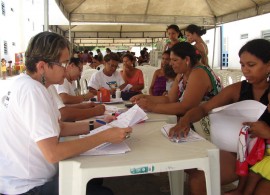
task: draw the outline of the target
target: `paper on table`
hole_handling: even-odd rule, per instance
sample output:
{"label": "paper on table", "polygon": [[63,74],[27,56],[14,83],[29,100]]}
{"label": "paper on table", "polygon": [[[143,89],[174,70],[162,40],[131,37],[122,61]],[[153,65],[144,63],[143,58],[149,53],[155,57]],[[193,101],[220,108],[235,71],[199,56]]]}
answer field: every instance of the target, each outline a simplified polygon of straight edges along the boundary
{"label": "paper on table", "polygon": [[122,154],[131,151],[131,150],[128,145],[124,142],[117,144],[113,144],[105,145],[101,147],[95,148],[91,150],[85,151],[87,152],[80,154],[83,155],[107,155],[118,154]]}
{"label": "paper on table", "polygon": [[182,137],[179,139],[175,137],[171,139],[170,139],[168,135],[169,135],[169,132],[170,128],[171,128],[175,126],[175,124],[168,124],[164,125],[161,129],[161,130],[164,136],[168,138],[170,141],[178,143],[191,142],[203,140],[205,140],[205,139],[192,130],[190,130],[186,138],[184,137]]}
{"label": "paper on table", "polygon": [[241,124],[244,122],[254,122],[258,120],[265,110],[266,106],[257,101],[251,100],[246,100],[239,102],[235,103],[225,106],[214,109],[209,114],[211,124],[210,129],[211,141],[221,149],[232,152],[237,152],[237,147],[239,136],[239,132],[243,125]]}
{"label": "paper on table", "polygon": [[148,119],[147,115],[137,104],[135,105],[127,111],[121,114],[117,117],[117,120],[112,121],[110,124],[113,126],[122,127],[120,128],[130,127],[144,120]]}
{"label": "paper on table", "polygon": [[[138,123],[143,120],[145,120],[148,118],[145,112],[137,105],[135,105],[127,111],[118,116],[117,119],[108,124],[95,129],[90,132],[90,133],[86,135],[82,135],[79,137],[84,137],[93,135],[100,132],[112,127],[122,127],[120,128],[130,127]],[[115,144],[108,143],[104,143],[84,153],[85,155],[89,154],[96,155],[113,154],[124,153],[130,150],[127,145],[121,144],[120,144],[116,147],[117,146],[114,147]],[[108,147],[111,146],[112,144],[112,147]]]}
{"label": "paper on table", "polygon": [[129,91],[130,89],[131,87],[132,89],[132,85],[131,84],[127,84],[125,88],[120,91]]}

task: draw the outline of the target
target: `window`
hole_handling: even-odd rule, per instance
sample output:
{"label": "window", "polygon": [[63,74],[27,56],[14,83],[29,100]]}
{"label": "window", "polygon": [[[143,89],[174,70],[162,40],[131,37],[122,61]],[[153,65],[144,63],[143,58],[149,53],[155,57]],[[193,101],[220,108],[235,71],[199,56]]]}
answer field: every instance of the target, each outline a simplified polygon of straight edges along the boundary
{"label": "window", "polygon": [[262,38],[263,38],[270,41],[270,30],[264,30],[266,31],[262,31]]}
{"label": "window", "polygon": [[5,4],[2,0],[1,2],[2,14],[4,17],[6,15]]}
{"label": "window", "polygon": [[246,33],[247,34],[242,34],[240,35],[240,39],[247,39],[248,38],[248,34]]}
{"label": "window", "polygon": [[8,53],[8,46],[7,41],[4,41],[4,54],[7,55]]}

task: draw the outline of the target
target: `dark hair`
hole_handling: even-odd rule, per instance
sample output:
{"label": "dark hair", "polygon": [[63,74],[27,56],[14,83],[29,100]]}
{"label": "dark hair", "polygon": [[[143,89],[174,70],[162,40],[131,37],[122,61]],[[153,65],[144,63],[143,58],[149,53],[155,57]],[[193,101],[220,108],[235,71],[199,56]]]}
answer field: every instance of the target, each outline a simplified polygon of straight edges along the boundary
{"label": "dark hair", "polygon": [[122,56],[122,60],[125,56],[126,57],[132,62],[133,62],[133,67],[135,67],[135,63],[134,63],[136,59],[136,58],[133,57],[135,56],[130,53],[126,53]]}
{"label": "dark hair", "polygon": [[175,78],[177,75],[174,71],[171,65],[167,64],[165,64],[163,68],[165,76],[169,78]]}
{"label": "dark hair", "polygon": [[96,49],[96,52],[101,52],[100,49]]}
{"label": "dark hair", "polygon": [[170,29],[172,29],[176,31],[178,33],[179,33],[178,39],[179,38],[181,38],[179,37],[183,38],[183,35],[181,31],[177,25],[173,24],[172,24],[168,26],[166,30],[167,31]]}
{"label": "dark hair", "polygon": [[80,59],[78,58],[76,58],[72,57],[69,62],[69,64],[73,63],[75,66],[79,67],[81,63]]}
{"label": "dark hair", "polygon": [[171,49],[170,48],[166,50],[161,54],[164,55],[162,54],[166,54],[170,55]]}
{"label": "dark hair", "polygon": [[172,52],[176,55],[182,58],[183,59],[188,56],[190,57],[191,65],[190,63],[191,67],[194,67],[197,63],[198,61],[196,53],[194,46],[187,42],[178,42],[180,43],[176,43],[171,49],[171,53]]}
{"label": "dark hair", "polygon": [[43,62],[49,63],[49,66],[53,66],[48,62],[58,62],[60,58],[62,51],[66,48],[70,49],[69,43],[67,39],[61,35],[60,35],[56,33],[46,31],[38,34],[31,38],[25,53],[25,62],[26,68],[28,71],[33,73],[37,71],[36,67],[36,63],[40,61],[45,61]]}
{"label": "dark hair", "polygon": [[108,48],[106,48],[107,53],[108,52],[110,52],[112,51]]}
{"label": "dark hair", "polygon": [[93,58],[98,61],[101,62],[103,61],[103,57],[100,55],[95,55]]}
{"label": "dark hair", "polygon": [[187,31],[193,34],[195,33],[200,36],[204,35],[205,33],[206,35],[206,29],[205,29],[193,24],[192,24],[188,26],[187,25],[186,31]]}
{"label": "dark hair", "polygon": [[238,54],[240,58],[240,56],[241,54],[246,51],[255,56],[261,60],[265,63],[269,62],[270,60],[270,42],[268,40],[262,39],[255,39],[248,42],[240,49]]}
{"label": "dark hair", "polygon": [[110,60],[114,60],[119,62],[120,61],[119,56],[115,53],[112,52],[104,56],[104,60],[105,62],[109,62]]}

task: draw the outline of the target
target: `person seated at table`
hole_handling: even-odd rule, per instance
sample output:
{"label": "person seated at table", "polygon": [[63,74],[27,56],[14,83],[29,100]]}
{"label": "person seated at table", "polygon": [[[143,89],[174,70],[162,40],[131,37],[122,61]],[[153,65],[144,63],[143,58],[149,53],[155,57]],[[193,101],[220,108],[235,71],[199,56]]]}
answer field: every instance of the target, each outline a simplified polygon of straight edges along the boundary
{"label": "person seated at table", "polygon": [[103,58],[102,56],[96,55],[93,57],[93,61],[91,65],[90,65],[93,69],[102,70],[104,69]]}
{"label": "person seated at table", "polygon": [[[246,43],[239,51],[241,69],[244,75],[247,80],[235,83],[224,88],[219,94],[203,104],[190,110],[182,117],[177,125],[170,130],[169,136],[176,136],[180,137],[181,135],[185,136],[189,133],[190,124],[199,120],[215,108],[245,100],[253,100],[258,101],[265,105],[269,105],[268,94],[268,90],[270,86],[269,82],[270,64],[270,42],[264,39],[255,39]],[[236,169],[236,154],[234,153],[221,150],[220,153],[220,161],[221,185],[228,184],[237,180],[238,178],[235,171]],[[250,133],[260,138],[269,139],[270,135],[269,127],[270,123],[270,113],[266,110],[260,118],[258,122],[248,122],[242,124],[250,126]],[[204,174],[202,171],[196,170],[187,170],[189,181],[188,181],[191,194],[199,194],[201,195],[206,194],[206,190]],[[263,177],[257,183],[253,194],[260,195],[270,190],[270,183],[268,177]]]}
{"label": "person seated at table", "polygon": [[170,90],[175,79],[177,75],[174,71],[171,65],[167,64],[162,68],[164,69],[164,73],[166,78],[166,91],[161,95],[167,95]]}
{"label": "person seated at table", "polygon": [[134,56],[131,54],[124,54],[122,58],[123,60],[123,70],[119,73],[121,73],[123,80],[124,78],[125,83],[130,84],[130,86],[129,91],[134,92],[138,93],[136,94],[142,93],[141,91],[144,87],[144,80],[142,71],[139,69],[135,68],[134,61]]}
{"label": "person seated at table", "polygon": [[93,74],[88,84],[89,90],[92,94],[97,94],[97,90],[98,90],[103,87],[104,88],[111,91],[110,92],[111,94],[115,94],[116,88],[120,88],[121,91],[127,85],[123,79],[120,73],[116,70],[118,66],[120,59],[119,61],[119,56],[115,53],[111,52],[111,53],[104,56],[105,68],[101,71],[99,71]]}
{"label": "person seated at table", "polygon": [[163,95],[163,94],[166,90],[166,83],[167,79],[166,79],[164,71],[164,67],[165,65],[170,63],[170,50],[167,50],[163,52],[162,57],[161,63],[161,67],[155,71],[153,76],[151,84],[149,90],[149,94],[155,96],[159,96]]}
{"label": "person seated at table", "polygon": [[50,94],[55,102],[57,107],[60,112],[61,116],[61,121],[70,122],[87,119],[91,118],[91,117],[103,115],[105,111],[105,106],[101,104],[96,104],[92,102],[75,104],[64,104],[61,98],[57,92],[54,85],[52,85],[47,88]]}
{"label": "person seated at table", "polygon": [[78,88],[77,90],[75,82],[81,75],[81,74],[83,66],[79,58],[74,58],[72,57],[69,62],[67,66],[65,67],[66,71],[66,75],[64,81],[64,83],[60,85],[55,85],[57,91],[63,101],[64,104],[72,104],[81,103],[84,101],[88,101],[95,96],[93,94],[89,92],[85,94],[79,95],[77,94]]}
{"label": "person seated at table", "polygon": [[194,46],[187,42],[180,42],[171,47],[170,59],[170,63],[174,71],[177,75],[167,96],[136,95],[130,99],[132,102],[136,102],[140,107],[147,111],[158,113],[167,114],[172,114],[180,116],[184,115],[188,110],[198,105],[203,101],[207,101],[208,100],[220,92],[222,88],[221,82],[220,81],[209,67],[198,63],[198,58]]}
{"label": "person seated at table", "polygon": [[149,62],[148,56],[147,55],[147,51],[145,50],[141,50],[140,52],[140,56],[138,58],[138,62],[139,66],[146,64],[150,63]]}
{"label": "person seated at table", "polygon": [[[59,141],[60,137],[73,135],[88,134],[90,130],[99,126],[96,122],[91,123],[87,122],[73,123],[59,122],[59,112],[55,105],[46,88],[53,84],[63,84],[65,76],[65,69],[62,64],[68,64],[70,54],[69,43],[66,38],[58,34],[50,32],[41,32],[33,37],[30,41],[26,50],[25,55],[26,74],[23,74],[15,80],[5,101],[5,105],[0,111],[0,122],[1,126],[0,137],[0,194],[25,194],[58,195],[59,189],[58,190],[57,163],[62,160],[76,156],[106,142],[113,143],[119,143],[123,141],[132,130],[131,128],[111,128],[93,135],[70,141]],[[88,190],[91,195],[96,195],[102,193],[109,195],[113,194],[110,190],[99,185],[90,185]]]}

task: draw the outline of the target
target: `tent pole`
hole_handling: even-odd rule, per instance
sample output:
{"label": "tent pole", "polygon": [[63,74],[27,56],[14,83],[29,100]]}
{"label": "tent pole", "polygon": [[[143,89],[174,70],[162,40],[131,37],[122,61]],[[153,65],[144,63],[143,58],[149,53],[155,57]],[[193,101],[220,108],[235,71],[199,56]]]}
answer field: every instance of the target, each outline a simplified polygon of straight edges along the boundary
{"label": "tent pole", "polygon": [[214,67],[214,63],[215,53],[215,49],[216,35],[216,30],[217,24],[216,26],[217,22],[215,18],[215,23],[214,34],[214,38],[213,47],[213,51],[212,64],[212,70]]}

